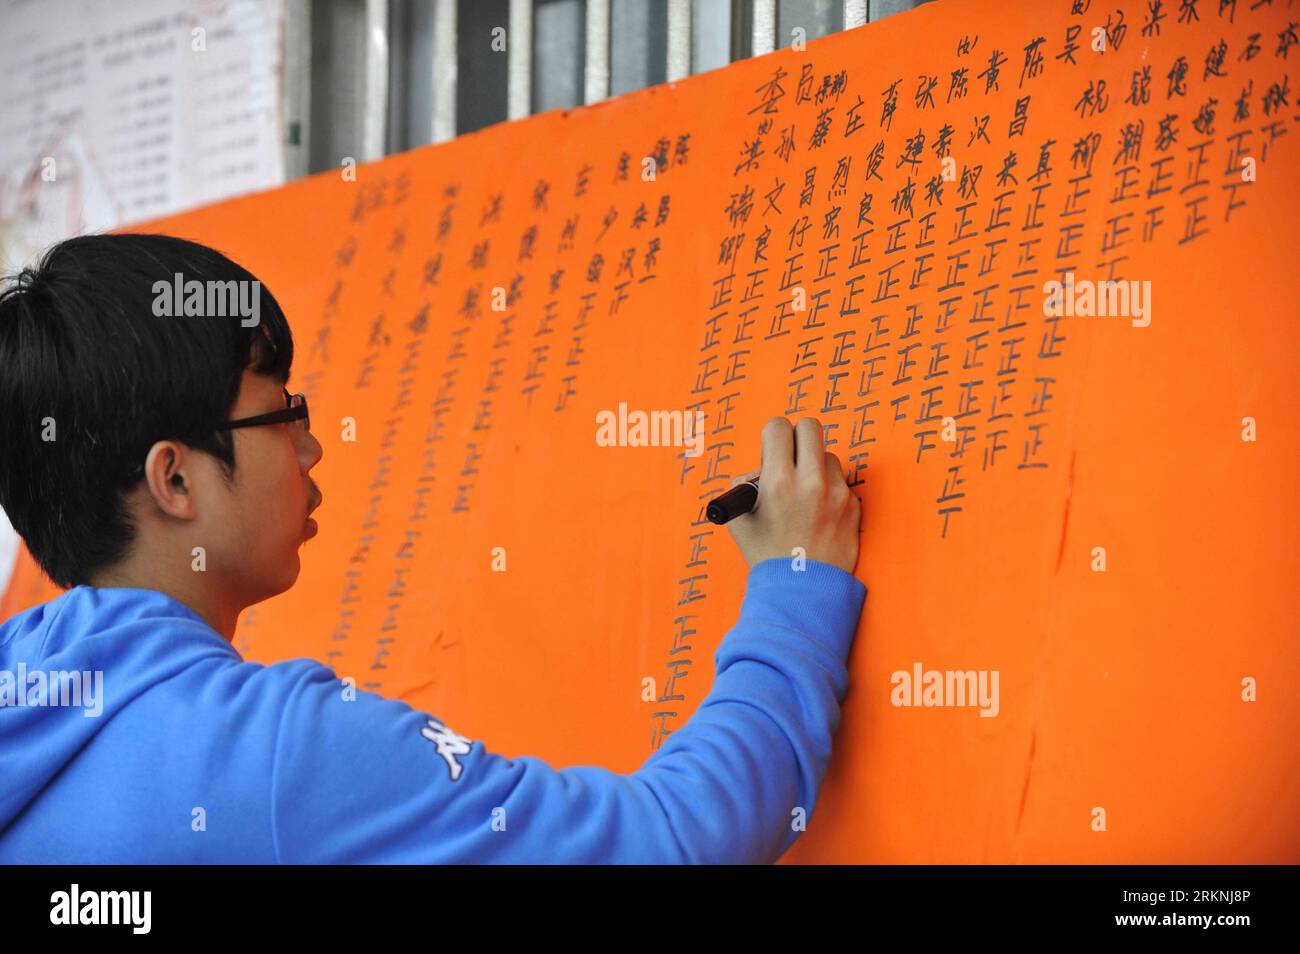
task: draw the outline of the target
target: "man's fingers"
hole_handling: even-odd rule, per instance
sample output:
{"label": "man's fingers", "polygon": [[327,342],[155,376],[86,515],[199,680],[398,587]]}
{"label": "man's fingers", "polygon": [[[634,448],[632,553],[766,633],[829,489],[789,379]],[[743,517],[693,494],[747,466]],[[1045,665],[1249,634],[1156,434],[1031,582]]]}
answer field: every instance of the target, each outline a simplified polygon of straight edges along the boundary
{"label": "man's fingers", "polygon": [[794,429],[795,435],[795,465],[797,471],[804,472],[825,468],[823,456],[823,428],[816,418],[806,417],[799,420]]}
{"label": "man's fingers", "polygon": [[786,418],[778,416],[768,420],[762,431],[762,440],[761,471],[770,481],[775,480],[784,481],[794,475],[794,433],[789,422]]}
{"label": "man's fingers", "polygon": [[827,474],[833,481],[837,480],[843,482],[845,478],[841,463],[837,455],[833,452],[825,451],[824,457]]}

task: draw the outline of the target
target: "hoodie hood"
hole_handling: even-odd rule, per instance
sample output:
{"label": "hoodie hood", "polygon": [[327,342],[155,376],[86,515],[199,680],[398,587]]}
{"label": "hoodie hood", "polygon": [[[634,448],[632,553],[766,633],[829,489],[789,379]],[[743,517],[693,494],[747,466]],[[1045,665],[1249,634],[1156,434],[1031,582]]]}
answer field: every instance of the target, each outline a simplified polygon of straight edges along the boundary
{"label": "hoodie hood", "polygon": [[207,659],[224,664],[241,662],[238,652],[189,607],[159,591],[135,588],[100,588],[82,585],[0,624],[0,803],[0,835],[131,701],[144,691]]}

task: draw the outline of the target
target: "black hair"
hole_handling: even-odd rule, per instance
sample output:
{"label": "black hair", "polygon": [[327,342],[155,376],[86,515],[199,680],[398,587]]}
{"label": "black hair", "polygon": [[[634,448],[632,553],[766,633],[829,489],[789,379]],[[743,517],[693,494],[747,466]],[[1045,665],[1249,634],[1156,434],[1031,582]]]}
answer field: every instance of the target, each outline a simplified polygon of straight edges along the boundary
{"label": "black hair", "polygon": [[8,277],[0,295],[0,504],[36,561],[57,585],[66,588],[88,583],[92,572],[117,564],[128,552],[136,531],[125,506],[124,493],[140,481],[139,468],[155,441],[172,439],[216,457],[227,480],[233,479],[235,465],[232,432],[215,430],[230,416],[245,368],[286,384],[293,357],[293,341],[285,316],[265,284],[259,286],[258,323],[246,325],[240,316],[157,316],[155,283],[173,284],[178,272],[184,282],[254,282],[255,276],[219,252],[203,245],[159,233],[76,236],[52,246],[35,266]]}

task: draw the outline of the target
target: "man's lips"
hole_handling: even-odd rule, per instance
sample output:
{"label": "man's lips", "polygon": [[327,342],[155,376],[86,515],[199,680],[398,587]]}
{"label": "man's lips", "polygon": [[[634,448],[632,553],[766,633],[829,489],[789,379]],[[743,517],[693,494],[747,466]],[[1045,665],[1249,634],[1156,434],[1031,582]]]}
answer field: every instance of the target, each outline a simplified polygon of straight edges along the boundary
{"label": "man's lips", "polygon": [[323,496],[318,496],[313,505],[309,508],[308,515],[305,521],[305,529],[308,537],[315,536],[318,531],[318,526],[317,521],[310,516],[323,502]]}

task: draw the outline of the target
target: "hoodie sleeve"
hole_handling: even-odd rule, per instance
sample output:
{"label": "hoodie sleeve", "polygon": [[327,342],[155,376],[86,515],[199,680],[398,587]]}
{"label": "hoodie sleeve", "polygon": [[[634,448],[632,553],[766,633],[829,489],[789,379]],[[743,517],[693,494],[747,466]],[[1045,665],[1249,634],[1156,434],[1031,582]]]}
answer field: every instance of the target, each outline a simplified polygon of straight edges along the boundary
{"label": "hoodie sleeve", "polygon": [[349,702],[332,670],[307,660],[283,665],[289,688],[276,743],[270,801],[276,856],[281,863],[761,863],[775,861],[798,836],[791,820],[810,817],[825,774],[848,680],[846,662],[866,593],[865,585],[839,568],[811,560],[796,571],[788,558],[764,560],[751,569],[738,621],[718,646],[714,686],[695,712],[636,772],[624,775],[591,765],[555,769],[536,757],[506,758],[403,702],[360,691]]}

